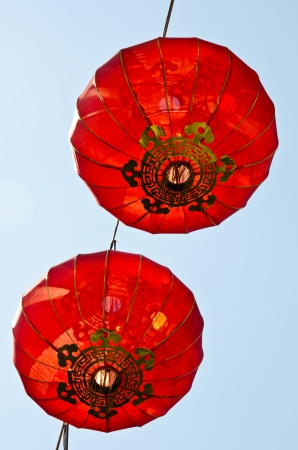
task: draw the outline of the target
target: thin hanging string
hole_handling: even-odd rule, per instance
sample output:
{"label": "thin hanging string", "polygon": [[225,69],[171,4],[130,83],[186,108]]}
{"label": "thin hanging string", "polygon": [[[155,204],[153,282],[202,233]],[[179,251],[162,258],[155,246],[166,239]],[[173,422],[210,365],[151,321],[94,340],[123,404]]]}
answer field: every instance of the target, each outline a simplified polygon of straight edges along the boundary
{"label": "thin hanging string", "polygon": [[112,250],[112,249],[116,250],[116,239],[115,239],[117,231],[119,224],[119,218],[116,223],[115,229],[113,235],[110,245],[110,250]]}
{"label": "thin hanging string", "polygon": [[171,0],[171,2],[169,8],[168,14],[166,19],[163,35],[163,37],[166,37],[168,27],[171,16],[172,11],[174,3],[174,0]]}
{"label": "thin hanging string", "polygon": [[68,440],[69,430],[69,426],[67,423],[63,422],[61,430],[59,436],[57,444],[56,449],[57,450],[59,449],[62,437],[63,435],[63,442],[64,450],[68,450]]}

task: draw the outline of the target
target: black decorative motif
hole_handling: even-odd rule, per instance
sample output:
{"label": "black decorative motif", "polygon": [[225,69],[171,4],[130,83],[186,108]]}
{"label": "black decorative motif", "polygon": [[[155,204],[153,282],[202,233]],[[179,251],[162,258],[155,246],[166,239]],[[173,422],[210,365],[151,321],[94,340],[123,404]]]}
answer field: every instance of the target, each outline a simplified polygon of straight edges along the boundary
{"label": "black decorative motif", "polygon": [[185,133],[187,137],[176,137],[162,140],[165,136],[164,130],[156,125],[146,127],[139,142],[142,147],[147,150],[139,166],[135,160],[130,160],[122,168],[123,177],[131,187],[136,187],[140,184],[148,198],[140,199],[147,212],[155,214],[169,214],[170,208],[189,205],[189,211],[203,211],[209,208],[216,199],[215,195],[209,195],[216,184],[218,174],[220,182],[226,182],[233,173],[236,167],[234,160],[227,156],[223,156],[219,161],[209,147],[205,144],[212,143],[214,139],[211,129],[205,122],[196,122],[185,127]]}
{"label": "black decorative motif", "polygon": [[[116,332],[102,328],[90,336],[91,343],[97,344],[81,351],[76,357],[73,353],[80,351],[75,344],[65,345],[58,349],[58,362],[61,367],[66,367],[69,363],[68,378],[68,383],[60,382],[57,389],[58,397],[74,405],[78,400],[90,407],[88,413],[99,419],[105,419],[117,414],[117,408],[137,397],[132,404],[138,404],[151,397],[153,393],[151,384],[145,384],[142,391],[140,388],[143,382],[143,370],[152,370],[154,363],[154,355],[149,349],[137,348],[134,353],[140,358],[136,359],[122,347],[117,345],[120,341],[120,337]],[[99,371],[113,372],[118,382],[111,387],[99,388],[95,378]]]}

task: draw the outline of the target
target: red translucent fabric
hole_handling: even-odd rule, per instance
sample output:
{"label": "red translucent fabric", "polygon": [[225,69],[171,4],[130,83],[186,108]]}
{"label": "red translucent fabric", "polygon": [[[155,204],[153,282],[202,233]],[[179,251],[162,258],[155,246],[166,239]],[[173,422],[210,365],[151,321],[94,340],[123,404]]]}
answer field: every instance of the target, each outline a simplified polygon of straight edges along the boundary
{"label": "red translucent fabric", "polygon": [[[114,251],[107,251],[99,253],[80,255],[53,268],[33,287],[24,295],[13,326],[14,346],[14,362],[28,395],[49,414],[76,427],[108,432],[135,426],[141,426],[167,413],[190,389],[198,368],[203,359],[202,340],[203,321],[192,292],[166,268],[142,256]],[[109,410],[96,411],[80,395],[80,383],[86,384],[86,380],[76,375],[75,382],[79,388],[66,402],[67,392],[71,391],[70,379],[75,370],[68,359],[64,364],[66,348],[75,348],[73,355],[83,366],[89,357],[86,378],[97,373],[99,368],[115,369],[121,381],[115,392],[121,393],[122,403],[117,407],[117,397]],[[118,342],[108,339],[106,347],[102,347],[102,338],[95,342],[100,330],[105,330],[105,335],[117,335]],[[121,390],[126,383],[134,382],[138,375],[139,385],[135,391]],[[133,366],[140,370],[131,381],[129,371]],[[128,358],[130,365],[121,372],[121,368]],[[147,355],[140,365],[140,354],[145,351]],[[100,401],[110,401],[107,396],[101,394]],[[97,355],[104,349],[103,359]],[[115,355],[109,359],[110,354]]]}
{"label": "red translucent fabric", "polygon": [[[274,106],[263,87],[256,73],[227,48],[195,38],[160,38],[122,50],[96,71],[92,80],[78,100],[76,113],[70,135],[70,139],[78,173],[92,192],[99,204],[127,225],[152,233],[184,233],[219,224],[228,217],[244,207],[251,196],[268,175],[272,159],[278,144]],[[140,145],[142,134],[152,126],[157,126],[164,133],[157,138],[161,149],[159,156],[165,155],[167,139],[179,143],[184,138],[182,147],[166,158],[156,176],[148,173],[143,167],[152,151],[152,142],[146,147]],[[183,192],[177,196],[173,190],[161,183],[167,170],[172,163],[184,163],[194,174],[187,191],[192,195],[186,199]],[[200,152],[203,143],[213,165],[208,165],[201,154],[197,158],[197,162],[184,150],[194,137],[186,133],[186,126],[197,123],[197,129],[209,127],[214,140],[201,133],[200,144],[196,151]],[[213,172],[213,181],[202,176],[206,171]],[[130,183],[123,175],[123,170],[127,177],[136,176]],[[134,169],[126,166],[129,161],[134,161]],[[223,170],[227,171],[225,178],[218,173]],[[143,180],[137,175],[141,169]]]}

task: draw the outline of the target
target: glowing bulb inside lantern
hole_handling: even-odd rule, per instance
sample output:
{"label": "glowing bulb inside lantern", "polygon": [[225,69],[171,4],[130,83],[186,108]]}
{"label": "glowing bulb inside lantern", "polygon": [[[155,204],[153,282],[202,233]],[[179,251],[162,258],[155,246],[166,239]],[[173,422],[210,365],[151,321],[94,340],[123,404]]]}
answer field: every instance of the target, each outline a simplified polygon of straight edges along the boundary
{"label": "glowing bulb inside lantern", "polygon": [[116,382],[118,377],[118,374],[115,370],[105,368],[100,370],[95,374],[94,379],[97,386],[96,386],[99,390],[100,391],[103,389],[108,388],[112,390],[113,386],[117,384]]}
{"label": "glowing bulb inside lantern", "polygon": [[180,162],[175,162],[169,166],[166,170],[164,174],[164,183],[169,190],[175,192],[181,192],[192,184],[193,178],[193,172],[192,168],[188,165]]}
{"label": "glowing bulb inside lantern", "polygon": [[[167,317],[161,312],[158,312],[160,313],[156,316],[155,317],[153,321],[153,328],[157,331],[165,325],[167,321]],[[152,318],[154,317],[154,313],[151,317]]]}

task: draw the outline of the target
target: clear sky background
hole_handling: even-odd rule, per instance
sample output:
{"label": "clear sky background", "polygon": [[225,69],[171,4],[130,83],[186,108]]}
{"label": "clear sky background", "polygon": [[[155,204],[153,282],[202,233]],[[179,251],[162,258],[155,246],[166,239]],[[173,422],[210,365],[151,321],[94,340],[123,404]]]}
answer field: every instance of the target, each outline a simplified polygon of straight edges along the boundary
{"label": "clear sky background", "polygon": [[[170,268],[194,293],[205,321],[204,344],[205,357],[190,393],[165,416],[143,427],[107,434],[70,428],[70,450],[93,448],[115,448],[151,450],[196,448],[206,450],[298,450],[298,380],[297,221],[297,150],[297,104],[298,98],[297,25],[298,5],[296,0],[208,0],[176,0],[167,36],[196,36],[228,47],[256,71],[275,104],[280,143],[269,177],[250,200],[247,207],[216,227],[186,235],[152,235],[120,225],[116,242],[119,250],[142,254]],[[11,359],[11,324],[22,294],[51,267],[79,253],[107,250],[116,220],[98,205],[75,172],[68,137],[76,101],[98,67],[121,49],[162,35],[170,0],[50,0],[2,0],[0,8],[1,94],[0,235],[1,240],[0,319],[1,364],[0,377],[1,449],[54,450],[61,425],[59,421],[47,415],[26,395]]]}

